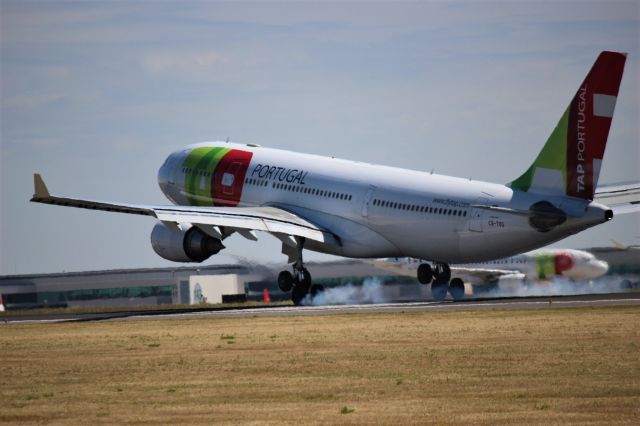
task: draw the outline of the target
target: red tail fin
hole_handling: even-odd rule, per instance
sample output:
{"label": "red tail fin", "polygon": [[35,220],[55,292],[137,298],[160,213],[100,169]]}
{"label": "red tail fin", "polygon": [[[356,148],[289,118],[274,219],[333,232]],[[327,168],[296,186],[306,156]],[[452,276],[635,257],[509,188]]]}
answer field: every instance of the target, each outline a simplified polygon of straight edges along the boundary
{"label": "red tail fin", "polygon": [[573,99],[570,106],[569,121],[567,139],[567,182],[566,191],[568,195],[592,200],[597,181],[618,94],[626,58],[624,54],[606,51],[601,53]]}
{"label": "red tail fin", "polygon": [[626,54],[605,51],[600,54],[535,161],[524,174],[509,184],[512,188],[525,191],[572,196],[592,201],[598,178],[626,59]]}

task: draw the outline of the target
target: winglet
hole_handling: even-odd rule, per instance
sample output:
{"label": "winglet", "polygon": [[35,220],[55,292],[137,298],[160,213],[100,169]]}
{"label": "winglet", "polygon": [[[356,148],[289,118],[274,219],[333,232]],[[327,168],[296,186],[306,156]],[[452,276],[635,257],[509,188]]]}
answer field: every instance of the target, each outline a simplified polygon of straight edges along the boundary
{"label": "winglet", "polygon": [[49,192],[40,174],[35,173],[34,176],[34,194],[33,198],[35,199],[46,198],[50,197]]}

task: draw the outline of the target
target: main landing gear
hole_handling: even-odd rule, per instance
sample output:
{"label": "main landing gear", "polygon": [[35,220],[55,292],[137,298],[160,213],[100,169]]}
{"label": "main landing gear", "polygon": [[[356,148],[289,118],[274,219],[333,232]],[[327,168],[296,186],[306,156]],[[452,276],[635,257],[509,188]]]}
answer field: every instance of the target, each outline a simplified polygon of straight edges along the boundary
{"label": "main landing gear", "polygon": [[439,301],[444,300],[448,291],[455,300],[459,300],[464,298],[464,282],[459,278],[451,279],[451,274],[450,267],[444,263],[436,263],[433,268],[427,263],[419,265],[417,272],[418,281],[422,284],[427,284],[431,283],[431,290],[433,298]]}
{"label": "main landing gear", "polygon": [[292,264],[293,273],[288,271],[281,271],[278,276],[277,282],[280,290],[286,293],[291,291],[291,299],[295,305],[301,305],[304,300],[309,293],[314,296],[324,290],[323,286],[319,285],[313,285],[311,275],[308,270],[304,267],[302,252],[305,240],[304,238],[296,238],[297,243],[297,260]]}

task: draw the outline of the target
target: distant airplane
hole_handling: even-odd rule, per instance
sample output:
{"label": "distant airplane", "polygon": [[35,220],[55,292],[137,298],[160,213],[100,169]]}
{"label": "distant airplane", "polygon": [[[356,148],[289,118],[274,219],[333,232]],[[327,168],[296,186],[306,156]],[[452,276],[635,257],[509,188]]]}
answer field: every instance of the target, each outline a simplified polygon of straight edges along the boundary
{"label": "distant airplane", "polygon": [[[309,292],[319,292],[303,262],[303,249],[355,258],[410,257],[431,260],[435,267],[423,262],[417,270],[419,280],[446,291],[451,283],[450,263],[481,262],[512,255],[543,246],[612,219],[616,208],[612,197],[608,206],[593,202],[602,160],[627,54],[602,51],[537,158],[524,174],[508,184],[495,184],[377,165],[226,142],[208,142],[191,145],[171,154],[160,168],[158,176],[160,189],[174,205],[160,206],[105,202],[50,195],[40,175],[34,175],[35,193],[31,201],[35,202],[131,214],[149,215],[159,220],[151,234],[151,245],[162,258],[178,262],[202,262],[224,248],[223,240],[236,232],[249,240],[257,240],[254,231],[265,231],[282,241],[282,253],[289,257],[293,272],[281,271],[277,282],[283,291],[292,291],[292,301],[298,305]],[[624,207],[638,199],[619,204]]]}
{"label": "distant airplane", "polygon": [[[450,281],[449,291],[454,299],[462,299],[464,295],[464,281],[485,286],[498,283],[503,280],[534,283],[546,282],[555,277],[563,277],[575,281],[592,280],[603,276],[608,270],[608,263],[598,259],[592,254],[586,251],[571,249],[543,249],[537,251],[500,259],[484,262],[455,265],[450,265],[451,273],[457,276]],[[388,258],[371,261],[373,265],[379,269],[402,275],[415,276],[418,268],[422,261],[418,259],[408,258]],[[447,288],[443,286],[432,287],[432,295],[437,301],[446,298]]]}
{"label": "distant airplane", "polygon": [[[640,245],[626,245],[612,239],[612,243],[615,248],[621,251],[640,251]],[[640,237],[636,237],[636,238],[640,238]]]}

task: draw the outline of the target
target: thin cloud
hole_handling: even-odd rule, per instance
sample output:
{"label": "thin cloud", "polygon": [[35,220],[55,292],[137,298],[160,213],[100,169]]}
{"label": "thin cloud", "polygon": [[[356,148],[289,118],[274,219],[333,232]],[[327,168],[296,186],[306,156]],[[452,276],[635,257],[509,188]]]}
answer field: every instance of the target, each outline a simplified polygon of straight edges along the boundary
{"label": "thin cloud", "polygon": [[198,52],[156,52],[145,55],[142,61],[144,67],[147,71],[155,74],[160,73],[170,73],[189,74],[189,75],[213,71],[219,66],[228,62],[227,58],[217,52],[211,51],[200,51]]}
{"label": "thin cloud", "polygon": [[61,93],[52,92],[50,93],[27,93],[5,98],[2,102],[4,108],[9,108],[30,109],[45,106],[61,100],[65,98],[65,95]]}

